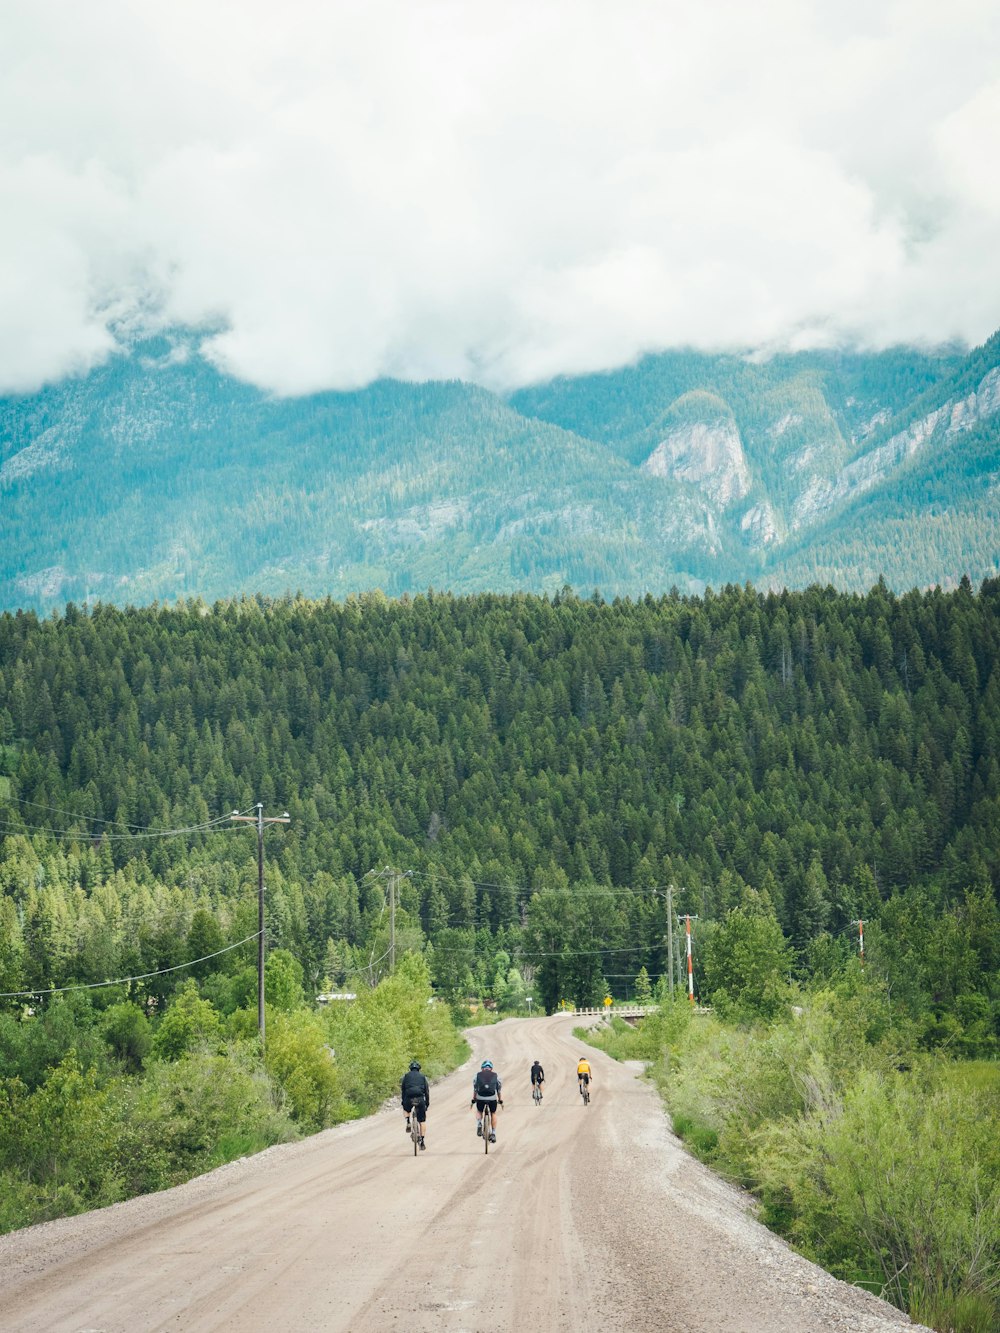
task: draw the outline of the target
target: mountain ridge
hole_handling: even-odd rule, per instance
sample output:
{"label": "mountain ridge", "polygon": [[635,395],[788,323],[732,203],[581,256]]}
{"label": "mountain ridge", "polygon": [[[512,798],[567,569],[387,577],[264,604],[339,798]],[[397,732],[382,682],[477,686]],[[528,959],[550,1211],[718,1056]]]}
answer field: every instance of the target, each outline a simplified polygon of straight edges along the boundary
{"label": "mountain ridge", "polygon": [[[994,473],[1000,474],[1000,333],[972,352],[799,353],[760,362],[730,354],[661,353],[618,371],[557,380],[503,396],[463,381],[378,381],[363,390],[280,399],[222,374],[198,354],[196,334],[180,330],[136,343],[87,375],[0,402],[0,605],[48,611],[71,600],[145,601],[195,595],[208,600],[251,592],[343,596],[377,586],[391,595],[424,588],[553,592],[566,584],[618,596],[751,580],[766,586],[802,586],[816,569],[840,587],[862,589],[874,570],[899,588],[995,575],[1000,551]],[[907,548],[871,546],[890,519],[908,532]],[[940,538],[921,552],[921,523]]]}

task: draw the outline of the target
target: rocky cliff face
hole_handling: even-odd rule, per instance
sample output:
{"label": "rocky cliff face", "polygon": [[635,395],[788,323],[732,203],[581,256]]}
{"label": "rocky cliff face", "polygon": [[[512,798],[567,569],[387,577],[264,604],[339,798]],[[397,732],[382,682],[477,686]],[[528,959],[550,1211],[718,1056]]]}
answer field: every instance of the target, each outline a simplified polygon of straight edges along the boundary
{"label": "rocky cliff face", "polygon": [[868,490],[889,476],[893,469],[924,448],[939,435],[948,440],[1000,412],[1000,366],[987,373],[974,392],[961,399],[951,399],[892,437],[885,443],[850,463],[834,478],[814,478],[796,500],[792,510],[790,528],[794,531],[810,525],[836,505]]}
{"label": "rocky cliff face", "polygon": [[777,517],[770,503],[766,501],[754,505],[746,511],[740,522],[740,531],[753,549],[761,549],[776,543],[782,538]]}
{"label": "rocky cliff face", "polygon": [[687,422],[673,426],[642,465],[643,470],[653,475],[667,477],[699,488],[708,499],[720,508],[726,508],[745,497],[750,491],[750,474],[739,433],[733,420]]}

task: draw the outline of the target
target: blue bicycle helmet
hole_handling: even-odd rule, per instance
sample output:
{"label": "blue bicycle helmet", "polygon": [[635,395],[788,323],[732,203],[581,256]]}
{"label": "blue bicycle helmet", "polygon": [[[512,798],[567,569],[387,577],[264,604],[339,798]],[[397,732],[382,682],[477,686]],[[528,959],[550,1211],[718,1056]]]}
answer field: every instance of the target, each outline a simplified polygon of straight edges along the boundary
{"label": "blue bicycle helmet", "polygon": [[493,1069],[493,1064],[491,1060],[484,1060],[481,1065],[481,1069]]}

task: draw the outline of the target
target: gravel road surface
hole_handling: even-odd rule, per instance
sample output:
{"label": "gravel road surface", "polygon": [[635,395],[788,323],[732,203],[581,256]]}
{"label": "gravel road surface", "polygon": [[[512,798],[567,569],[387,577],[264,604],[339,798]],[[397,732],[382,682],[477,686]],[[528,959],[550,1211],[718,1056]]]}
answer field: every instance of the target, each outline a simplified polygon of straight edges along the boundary
{"label": "gravel road surface", "polygon": [[[881,1333],[914,1325],[898,1311],[806,1262],[754,1220],[750,1202],[687,1155],[673,1136],[656,1093],[633,1068],[589,1051],[595,1078],[593,1100],[585,1109],[577,1092],[571,1017],[507,1021],[469,1033],[475,1055],[466,1066],[433,1086],[425,1152],[415,1159],[398,1108],[226,1166],[176,1189],[0,1237],[0,1328],[18,1333],[142,1333],[154,1330],[342,1330],[354,1333],[435,1330],[664,1330],[668,1333]],[[504,1079],[497,1146],[485,1157],[469,1105],[472,1073],[488,1055]],[[527,1069],[538,1056],[548,1076],[542,1107],[532,1104]]]}

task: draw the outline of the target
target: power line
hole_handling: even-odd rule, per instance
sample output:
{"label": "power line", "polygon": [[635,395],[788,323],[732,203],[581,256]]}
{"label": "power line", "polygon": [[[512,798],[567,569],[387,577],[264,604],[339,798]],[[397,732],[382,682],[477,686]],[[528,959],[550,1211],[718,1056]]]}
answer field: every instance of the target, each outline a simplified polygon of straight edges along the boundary
{"label": "power line", "polygon": [[[134,832],[115,834],[103,830],[98,833],[92,831],[68,829],[54,829],[38,826],[20,826],[0,819],[0,827],[9,833],[50,838],[60,841],[98,840],[112,842],[133,842],[145,839],[178,837],[207,832],[231,832],[226,815],[199,825],[165,829],[137,828]],[[73,818],[87,819],[89,816],[74,816],[69,812],[62,812]]]}
{"label": "power line", "polygon": [[[416,877],[462,885],[467,883],[476,888],[508,890],[530,898],[540,893],[558,891],[547,888],[538,888],[508,883],[475,880],[439,872],[411,870],[407,874]],[[595,894],[632,897],[650,895],[657,896],[666,892],[666,886],[657,885],[641,888],[589,885],[576,888],[575,895],[581,897]]]}
{"label": "power line", "polygon": [[[654,950],[638,943],[630,946],[610,947],[592,950],[559,950],[547,951],[515,946],[512,952],[527,962],[540,957],[578,957],[628,953],[648,953]],[[450,947],[434,948],[434,953],[453,954],[466,954],[472,952],[475,956],[475,948]],[[494,952],[506,952],[508,950],[498,949]],[[480,953],[478,957],[486,957],[486,954]]]}
{"label": "power line", "polygon": [[[604,977],[609,980],[620,979],[636,979],[638,974],[634,972],[626,973],[610,973],[604,972]],[[649,973],[647,970],[647,975],[651,981],[658,979],[665,974],[659,973]]]}
{"label": "power line", "polygon": [[191,960],[185,963],[143,974],[97,983],[84,983],[61,987],[13,992],[0,992],[0,998],[28,997],[60,993],[71,991],[96,989],[125,984],[185,969],[234,950],[258,936],[256,931],[236,943],[197,959]]}
{"label": "power line", "polygon": [[[54,807],[10,794],[3,798],[2,803],[7,804],[12,803],[62,815],[70,819],[79,819],[109,825],[119,825],[128,830],[135,832],[141,832],[149,826],[131,825],[126,820],[116,819],[108,819],[58,807]],[[220,816],[217,820],[209,823],[222,822],[229,816]]]}

